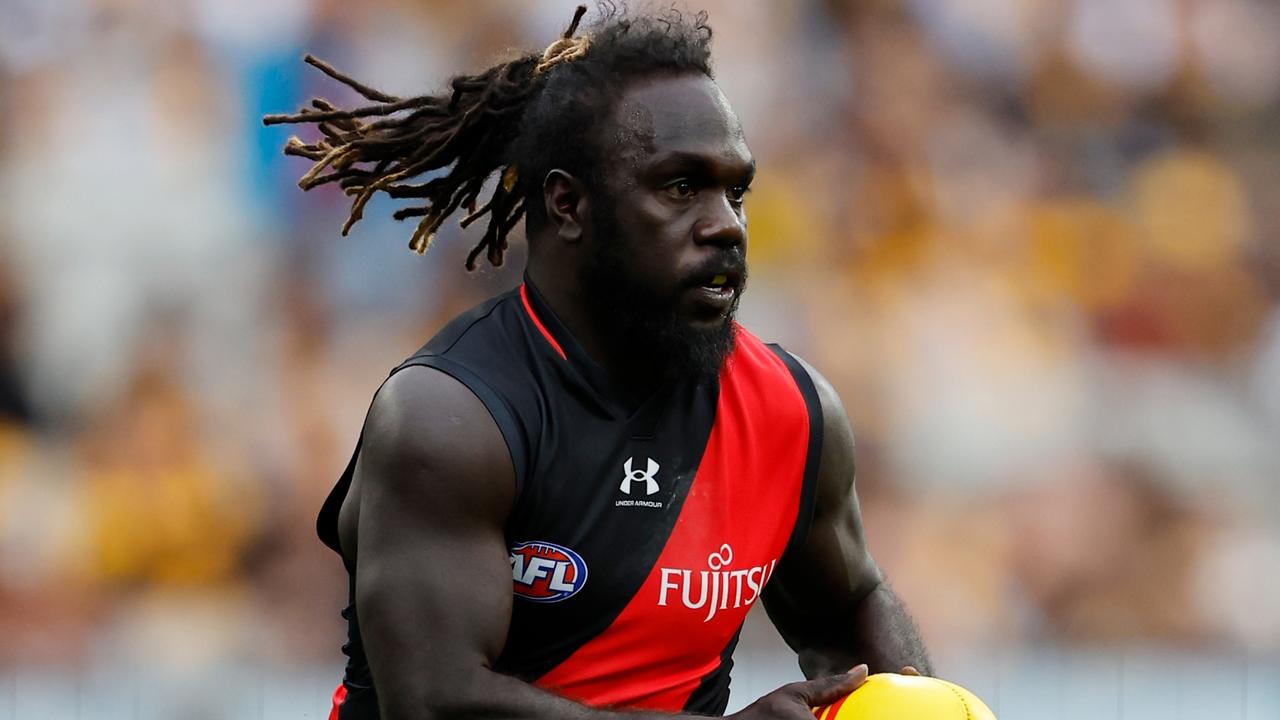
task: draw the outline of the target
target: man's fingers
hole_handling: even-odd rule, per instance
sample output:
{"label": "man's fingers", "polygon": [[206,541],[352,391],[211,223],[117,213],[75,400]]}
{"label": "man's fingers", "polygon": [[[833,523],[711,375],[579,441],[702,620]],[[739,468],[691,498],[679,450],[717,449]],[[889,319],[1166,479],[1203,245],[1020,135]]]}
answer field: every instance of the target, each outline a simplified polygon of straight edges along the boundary
{"label": "man's fingers", "polygon": [[868,674],[868,667],[863,664],[857,666],[848,672],[816,679],[796,684],[794,688],[797,694],[808,707],[815,707],[827,705],[843,697],[865,682]]}
{"label": "man's fingers", "polygon": [[921,674],[915,667],[907,665],[903,667],[900,674],[904,675],[913,676],[920,676]]}

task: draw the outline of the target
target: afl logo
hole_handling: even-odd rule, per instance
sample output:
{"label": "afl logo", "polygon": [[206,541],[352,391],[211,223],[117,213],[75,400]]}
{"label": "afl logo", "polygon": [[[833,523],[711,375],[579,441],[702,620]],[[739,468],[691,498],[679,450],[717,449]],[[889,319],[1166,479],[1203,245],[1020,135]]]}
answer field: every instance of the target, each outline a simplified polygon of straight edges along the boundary
{"label": "afl logo", "polygon": [[567,599],[581,590],[587,580],[587,567],[581,556],[569,548],[549,542],[532,541],[517,544],[510,549],[510,557],[515,595],[531,601],[549,603]]}

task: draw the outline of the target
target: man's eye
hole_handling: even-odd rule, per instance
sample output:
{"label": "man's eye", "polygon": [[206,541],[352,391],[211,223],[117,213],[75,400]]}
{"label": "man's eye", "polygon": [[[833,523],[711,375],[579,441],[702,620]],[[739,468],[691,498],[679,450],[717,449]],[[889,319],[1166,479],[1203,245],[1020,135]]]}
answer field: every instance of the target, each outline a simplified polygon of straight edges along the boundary
{"label": "man's eye", "polygon": [[746,195],[749,191],[749,187],[744,184],[739,185],[735,185],[728,190],[727,195],[731,201],[738,203],[742,202]]}
{"label": "man's eye", "polygon": [[695,191],[691,182],[687,180],[680,180],[672,183],[667,186],[666,190],[668,194],[677,199],[688,199],[694,195]]}

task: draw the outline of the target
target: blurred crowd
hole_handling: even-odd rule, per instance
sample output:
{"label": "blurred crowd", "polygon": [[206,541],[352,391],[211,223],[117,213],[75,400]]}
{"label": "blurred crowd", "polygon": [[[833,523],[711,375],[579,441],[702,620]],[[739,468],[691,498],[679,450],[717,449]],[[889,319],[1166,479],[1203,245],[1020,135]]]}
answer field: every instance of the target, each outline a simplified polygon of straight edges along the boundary
{"label": "blurred crowd", "polygon": [[[750,198],[752,285],[743,303],[743,323],[812,361],[840,390],[857,434],[860,496],[872,550],[935,644],[1176,645],[1280,651],[1280,123],[1280,6],[1269,0],[820,0],[786,3],[709,0],[717,76],[743,121],[761,170]],[[262,113],[291,111],[315,94],[350,103],[350,94],[299,60],[308,51],[392,94],[439,90],[452,73],[486,66],[511,48],[542,48],[563,29],[575,3],[412,0],[9,0],[0,5],[0,637],[0,665],[81,667],[116,658],[165,663],[337,663],[346,586],[340,562],[314,538],[314,513],[351,453],[369,398],[389,369],[459,311],[518,282],[520,249],[503,270],[462,270],[473,236],[450,229],[422,259],[405,249],[409,228],[389,220],[390,201],[375,201],[349,239],[337,235],[348,208],[340,194],[297,190],[306,163],[279,154],[290,129],[261,127]]]}

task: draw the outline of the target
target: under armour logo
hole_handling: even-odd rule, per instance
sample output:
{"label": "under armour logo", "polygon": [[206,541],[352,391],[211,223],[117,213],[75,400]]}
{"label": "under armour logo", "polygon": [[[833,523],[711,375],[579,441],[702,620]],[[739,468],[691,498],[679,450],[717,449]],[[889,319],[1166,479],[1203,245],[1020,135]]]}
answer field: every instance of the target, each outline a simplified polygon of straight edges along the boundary
{"label": "under armour logo", "polygon": [[658,492],[658,484],[654,477],[659,469],[659,465],[654,459],[647,459],[647,470],[633,469],[633,458],[628,458],[624,464],[624,475],[620,487],[621,492],[630,495],[632,482],[644,481],[646,485],[646,495],[652,495]]}

